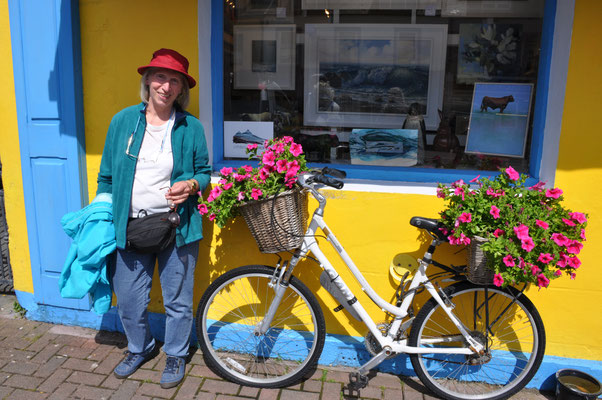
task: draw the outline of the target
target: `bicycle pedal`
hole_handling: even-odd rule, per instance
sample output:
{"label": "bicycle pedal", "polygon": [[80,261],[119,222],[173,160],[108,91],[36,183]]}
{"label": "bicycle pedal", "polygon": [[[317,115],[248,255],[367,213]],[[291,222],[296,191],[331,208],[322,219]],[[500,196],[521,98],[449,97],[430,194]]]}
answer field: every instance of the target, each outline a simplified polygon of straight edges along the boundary
{"label": "bicycle pedal", "polygon": [[358,372],[350,372],[349,375],[349,389],[352,390],[357,390],[365,388],[368,384],[368,377],[365,375],[363,375]]}

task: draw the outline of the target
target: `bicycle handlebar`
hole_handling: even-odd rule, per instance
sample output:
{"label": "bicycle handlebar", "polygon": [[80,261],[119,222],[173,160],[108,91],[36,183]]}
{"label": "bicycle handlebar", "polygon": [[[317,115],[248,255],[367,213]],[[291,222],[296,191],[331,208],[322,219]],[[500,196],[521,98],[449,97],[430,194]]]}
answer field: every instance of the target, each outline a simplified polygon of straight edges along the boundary
{"label": "bicycle handlebar", "polygon": [[338,189],[342,189],[344,185],[344,182],[334,178],[320,174],[314,176],[313,179],[314,182],[321,183],[328,186]]}
{"label": "bicycle handlebar", "polygon": [[[342,189],[344,185],[344,182],[335,178],[344,178],[347,174],[343,171],[326,167],[323,168],[318,170],[318,169],[303,173],[299,177],[299,184],[304,187],[315,190],[311,186],[312,183],[317,183],[332,187],[336,189]],[[326,175],[332,175],[333,177]]]}

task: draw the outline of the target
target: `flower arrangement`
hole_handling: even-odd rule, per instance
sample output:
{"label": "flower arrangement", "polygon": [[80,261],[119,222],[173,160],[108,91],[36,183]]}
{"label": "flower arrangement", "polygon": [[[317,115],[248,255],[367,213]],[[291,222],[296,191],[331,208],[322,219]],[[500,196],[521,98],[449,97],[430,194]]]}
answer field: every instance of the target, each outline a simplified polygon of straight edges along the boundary
{"label": "flower arrangement", "polygon": [[239,215],[238,206],[248,201],[265,199],[291,189],[296,182],[299,173],[307,170],[305,158],[301,145],[294,142],[293,137],[285,136],[280,138],[265,141],[263,146],[264,150],[258,157],[257,153],[259,145],[255,144],[249,144],[246,151],[250,159],[259,158],[259,166],[255,168],[248,165],[237,168],[226,167],[221,169],[218,184],[213,187],[206,200],[199,199],[198,209],[201,215],[208,215],[209,220],[213,221],[222,229],[230,220]]}
{"label": "flower arrangement", "polygon": [[[533,283],[540,287],[547,287],[550,281],[564,274],[574,279],[576,270],[582,265],[578,256],[586,239],[585,230],[587,223],[587,215],[579,212],[573,212],[562,206],[563,192],[560,188],[544,189],[544,183],[540,182],[530,187],[525,187],[526,175],[520,174],[511,167],[501,168],[501,174],[492,179],[476,177],[468,183],[459,180],[449,186],[438,184],[437,196],[447,201],[447,207],[440,212],[442,229],[452,245],[469,245],[474,238],[481,237],[487,241],[481,246],[487,257],[487,265],[495,272],[493,283],[497,286],[520,283]],[[471,183],[477,187],[471,188]]]}

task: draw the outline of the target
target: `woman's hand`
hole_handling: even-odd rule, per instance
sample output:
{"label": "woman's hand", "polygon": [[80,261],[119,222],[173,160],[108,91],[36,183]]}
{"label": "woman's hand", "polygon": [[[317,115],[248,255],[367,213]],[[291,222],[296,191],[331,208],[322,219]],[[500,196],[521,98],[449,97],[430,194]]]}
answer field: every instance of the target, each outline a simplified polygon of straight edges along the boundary
{"label": "woman's hand", "polygon": [[168,190],[165,196],[167,200],[172,202],[175,205],[181,204],[193,193],[189,181],[181,181],[174,183],[172,187],[168,189]]}

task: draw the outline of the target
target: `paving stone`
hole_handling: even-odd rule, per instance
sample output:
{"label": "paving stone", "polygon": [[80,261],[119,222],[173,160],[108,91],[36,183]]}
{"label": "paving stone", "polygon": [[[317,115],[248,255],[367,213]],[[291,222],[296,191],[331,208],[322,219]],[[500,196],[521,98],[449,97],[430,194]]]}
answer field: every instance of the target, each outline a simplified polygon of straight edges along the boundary
{"label": "paving stone", "polygon": [[21,375],[14,374],[10,376],[3,384],[3,385],[12,387],[16,388],[27,389],[32,390],[37,388],[41,384],[43,380],[40,378]]}
{"label": "paving stone", "polygon": [[138,369],[135,373],[130,376],[130,379],[140,380],[142,381],[159,382],[161,378],[162,371],[151,370],[143,369]]}
{"label": "paving stone", "polygon": [[114,346],[107,345],[103,344],[99,344],[92,352],[87,358],[87,359],[97,361],[99,362],[105,359],[110,353]]}
{"label": "paving stone", "polygon": [[85,338],[75,336],[67,335],[57,335],[56,339],[53,341],[58,344],[76,347],[81,347],[83,343],[85,343],[87,339]]}
{"label": "paving stone", "polygon": [[373,386],[396,389],[401,389],[401,380],[398,376],[390,374],[381,373],[379,372],[374,376],[369,378],[369,386]]}
{"label": "paving stone", "polygon": [[[418,392],[413,392],[409,395],[408,392],[403,391],[400,389],[385,389],[384,392],[384,399],[387,400],[398,400],[403,398],[405,400],[417,400],[422,399],[422,395]],[[419,397],[415,397],[415,395],[419,395]]]}
{"label": "paving stone", "polygon": [[144,364],[144,368],[161,370],[161,372],[164,368],[166,363],[166,354],[161,351],[158,356],[154,357],[153,359],[149,360]]}
{"label": "paving stone", "polygon": [[118,389],[120,385],[121,385],[125,382],[123,381],[125,380],[116,378],[113,373],[111,373],[107,375],[103,375],[106,379],[101,383],[100,387],[105,387],[111,389]]}
{"label": "paving stone", "polygon": [[[367,386],[369,387],[364,388],[359,391],[359,394],[362,399],[364,398],[371,399],[381,399],[382,397],[382,389],[379,387]],[[401,399],[402,397],[402,393],[400,389],[399,393],[399,397],[396,399]]]}
{"label": "paving stone", "polygon": [[88,372],[94,371],[99,365],[96,361],[89,360],[85,360],[74,358],[68,358],[63,365],[64,368]]}
{"label": "paving stone", "polygon": [[212,393],[231,394],[237,394],[240,388],[240,385],[231,382],[220,380],[206,379],[202,385],[201,390]]}
{"label": "paving stone", "polygon": [[79,385],[71,383],[65,382],[60,385],[49,395],[48,400],[64,400],[68,398],[71,394],[75,392]]}
{"label": "paving stone", "polygon": [[335,382],[340,382],[346,384],[349,382],[349,372],[334,370],[332,370],[327,373],[326,377],[326,381]]}
{"label": "paving stone", "polygon": [[217,394],[216,400],[247,400],[247,398],[236,396],[219,394],[218,396]]}
{"label": "paving stone", "polygon": [[67,380],[69,382],[79,384],[84,384],[92,386],[98,386],[104,381],[105,377],[104,375],[97,374],[79,371],[74,371]]}
{"label": "paving stone", "polygon": [[[37,352],[42,350],[49,346],[50,344],[54,345],[55,343],[54,342],[58,335],[48,332],[46,332],[37,340],[31,344],[27,348],[27,350]],[[59,343],[56,347],[60,347]]]}
{"label": "paving stone", "polygon": [[169,399],[176,393],[177,387],[169,389],[165,389],[161,388],[159,384],[154,383],[150,383],[144,382],[138,389],[136,393],[137,394],[145,395],[155,397]]}
{"label": "paving stone", "polygon": [[222,378],[218,376],[206,366],[194,365],[190,372],[190,375],[199,376],[214,379],[220,379]]}
{"label": "paving stone", "polygon": [[190,361],[189,363],[193,365],[205,365],[204,358],[203,360],[203,356],[199,351],[192,356]]}
{"label": "paving stone", "polygon": [[67,345],[58,350],[58,354],[63,356],[81,359],[85,359],[92,353],[93,349],[89,349]]}
{"label": "paving stone", "polygon": [[324,382],[323,385],[322,394],[321,399],[324,400],[335,399],[339,399],[342,391],[342,386],[340,383],[332,382]]}
{"label": "paving stone", "polygon": [[100,343],[97,343],[95,339],[89,339],[84,343],[82,344],[81,348],[84,349],[89,349],[93,351],[99,346],[100,346]]}
{"label": "paving stone", "polygon": [[262,389],[259,395],[258,400],[277,400],[280,393],[280,389],[264,389],[266,388]]}
{"label": "paving stone", "polygon": [[32,362],[18,362],[11,359],[2,369],[3,372],[13,373],[25,375],[32,375],[37,370],[40,365]]}
{"label": "paving stone", "polygon": [[[42,364],[48,362],[60,349],[60,344],[49,344],[38,352],[32,359],[32,362],[38,363]],[[30,348],[27,349],[30,350]]]}
{"label": "paving stone", "polygon": [[48,396],[48,394],[39,392],[20,389],[16,389],[16,390],[12,392],[8,398],[10,400],[31,400],[46,399]]}
{"label": "paving stone", "polygon": [[239,391],[239,396],[249,397],[256,398],[258,395],[260,390],[261,389],[252,387],[246,386],[242,386],[240,392]]}
{"label": "paving stone", "polygon": [[311,393],[307,392],[284,389],[282,391],[281,398],[288,400],[319,400],[321,394],[317,393]]}
{"label": "paving stone", "polygon": [[15,390],[12,388],[1,386],[0,387],[0,399],[4,399],[7,396],[12,392]]}
{"label": "paving stone", "polygon": [[30,361],[34,357],[36,353],[30,351],[14,349],[13,348],[5,349],[3,345],[3,351],[0,351],[0,358],[4,358],[8,360],[23,361]]}
{"label": "paving stone", "polygon": [[67,358],[56,356],[51,358],[45,363],[40,366],[34,375],[42,378],[46,378],[52,374],[58,369],[66,362]]}
{"label": "paving stone", "polygon": [[139,382],[129,380],[125,380],[114,393],[111,397],[111,400],[130,400],[134,395],[140,386]]}
{"label": "paving stone", "polygon": [[49,393],[53,391],[65,381],[73,371],[66,369],[60,369],[57,370],[44,381],[37,389],[44,392],[49,392]]}
{"label": "paving stone", "polygon": [[308,380],[303,383],[303,389],[304,391],[315,392],[320,392],[322,387],[322,382],[318,380]]}
{"label": "paving stone", "polygon": [[98,400],[108,400],[114,392],[109,389],[98,388],[85,385],[80,385],[77,389],[73,395],[73,397],[81,399]]}
{"label": "paving stone", "polygon": [[114,369],[121,361],[124,357],[124,355],[120,353],[121,354],[114,353],[110,353],[99,365],[94,371],[96,373],[103,374],[107,374],[112,373]]}
{"label": "paving stone", "polygon": [[193,399],[195,395],[199,389],[202,383],[203,378],[192,376],[186,376],[184,380],[180,385],[177,394],[175,398],[179,400]]}

